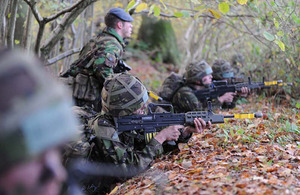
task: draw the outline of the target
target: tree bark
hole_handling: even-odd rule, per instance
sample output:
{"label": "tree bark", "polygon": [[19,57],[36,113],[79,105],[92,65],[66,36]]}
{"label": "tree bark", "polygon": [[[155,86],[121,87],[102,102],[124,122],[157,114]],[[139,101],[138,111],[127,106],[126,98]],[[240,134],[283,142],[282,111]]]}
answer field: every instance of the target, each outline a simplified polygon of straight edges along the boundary
{"label": "tree bark", "polygon": [[6,19],[5,15],[8,5],[9,0],[1,0],[0,7],[0,43],[1,45],[5,45],[5,33]]}
{"label": "tree bark", "polygon": [[[17,6],[18,7],[17,12],[17,16],[15,25],[14,38],[15,43],[15,47],[23,47],[23,45],[22,43],[24,42],[23,37],[25,30],[26,26],[24,25],[26,21],[27,17],[27,13],[29,8],[28,8],[27,4],[23,1],[21,1],[19,0]],[[15,42],[18,41],[18,43]]]}
{"label": "tree bark", "polygon": [[13,48],[14,46],[14,34],[15,30],[16,18],[18,7],[18,0],[12,0],[11,10],[11,14],[10,19],[8,32],[7,37],[7,45],[9,48]]}
{"label": "tree bark", "polygon": [[33,15],[31,9],[28,9],[27,12],[26,25],[24,30],[23,39],[23,47],[26,48],[24,49],[28,51],[30,50],[32,34],[31,31],[32,27]]}
{"label": "tree bark", "polygon": [[91,20],[89,19],[93,17],[93,10],[94,10],[92,5],[88,7],[87,7],[86,11],[84,13],[84,20],[89,22],[84,22],[85,35],[84,38],[84,46],[92,37],[93,30],[92,28],[93,24],[93,20]]}

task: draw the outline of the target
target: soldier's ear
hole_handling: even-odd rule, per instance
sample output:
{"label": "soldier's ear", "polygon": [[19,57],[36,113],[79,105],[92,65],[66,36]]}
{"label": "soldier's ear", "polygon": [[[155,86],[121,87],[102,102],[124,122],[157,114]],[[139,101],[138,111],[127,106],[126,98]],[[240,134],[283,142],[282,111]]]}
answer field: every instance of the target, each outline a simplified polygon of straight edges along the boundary
{"label": "soldier's ear", "polygon": [[118,29],[122,29],[123,27],[123,23],[124,22],[121,21],[117,22],[116,26]]}

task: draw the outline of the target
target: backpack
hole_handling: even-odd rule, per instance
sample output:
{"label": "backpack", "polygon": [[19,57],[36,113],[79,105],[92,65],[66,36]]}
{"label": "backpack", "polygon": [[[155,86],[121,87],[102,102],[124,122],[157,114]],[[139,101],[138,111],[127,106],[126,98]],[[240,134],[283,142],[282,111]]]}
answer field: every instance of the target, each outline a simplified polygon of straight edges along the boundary
{"label": "backpack", "polygon": [[[96,111],[100,111],[101,107],[100,94],[104,83],[104,79],[100,78],[100,79],[95,77],[93,68],[93,64],[96,59],[94,56],[99,54],[100,52],[104,52],[104,50],[99,48],[99,44],[108,41],[113,40],[116,38],[110,35],[105,35],[104,33],[100,33],[96,38],[91,39],[89,43],[84,46],[80,53],[80,57],[71,65],[69,71],[68,69],[68,74],[74,78],[73,86],[72,87],[73,92],[72,96],[82,102],[86,102],[89,104],[93,104],[93,106]],[[112,42],[119,48],[122,53],[123,51],[123,46],[117,41]],[[109,53],[107,53],[106,58],[107,58]]]}
{"label": "backpack", "polygon": [[[98,50],[99,43],[102,42],[109,41],[115,39],[113,36],[104,36],[103,33],[100,33],[96,38],[92,38],[82,49],[77,60],[70,65],[70,67],[69,71],[70,75],[75,76],[79,73],[83,73],[82,72],[88,75],[89,75],[93,74],[93,70],[91,66],[94,62],[95,60],[94,56],[95,54]],[[122,45],[118,42],[115,42],[117,47],[121,50],[123,50],[123,49]]]}
{"label": "backpack", "polygon": [[160,90],[159,91],[158,95],[163,98],[163,100],[170,102],[171,102],[174,95],[180,88],[184,85],[185,81],[184,77],[176,73],[172,72],[164,81]]}

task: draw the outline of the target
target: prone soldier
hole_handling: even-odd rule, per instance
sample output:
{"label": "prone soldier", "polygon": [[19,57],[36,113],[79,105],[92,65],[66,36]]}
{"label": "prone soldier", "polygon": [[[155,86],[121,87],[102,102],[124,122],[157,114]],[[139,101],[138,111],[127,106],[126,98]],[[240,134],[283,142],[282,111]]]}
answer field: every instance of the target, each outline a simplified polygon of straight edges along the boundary
{"label": "prone soldier", "polygon": [[[194,94],[196,90],[203,90],[208,88],[211,86],[213,77],[212,75],[213,71],[209,64],[203,60],[198,62],[192,63],[187,66],[185,70],[184,76],[185,80],[183,86],[179,89],[177,91],[173,96],[171,100],[172,103],[176,112],[181,112],[196,111],[203,110],[208,107],[206,102],[199,101],[198,97]],[[220,107],[224,103],[232,103],[235,93],[233,92],[228,92],[217,98],[217,100],[212,100],[212,104],[214,108]]]}
{"label": "prone soldier", "polygon": [[[193,121],[195,127],[178,125],[170,126],[167,127],[158,132],[149,142],[146,141],[142,131],[137,131],[137,129],[132,129],[132,131],[118,132],[116,129],[114,118],[130,115],[140,114],[144,114],[148,98],[148,93],[145,87],[138,79],[126,73],[120,73],[108,78],[105,82],[102,92],[102,114],[89,121],[90,127],[94,131],[95,137],[91,142],[94,146],[91,150],[91,156],[89,157],[90,161],[109,163],[115,164],[116,167],[123,167],[125,171],[127,171],[130,176],[130,166],[138,167],[141,171],[147,169],[155,158],[160,156],[164,153],[163,142],[168,141],[187,142],[193,133],[202,133],[207,124],[202,118],[197,118]],[[94,180],[87,183],[86,186],[85,191],[89,193],[96,193],[101,194],[109,191],[111,184],[121,180],[117,176],[114,178],[103,178],[99,180]],[[212,125],[209,121],[208,126]],[[95,191],[91,190],[98,189]]]}
{"label": "prone soldier", "polygon": [[245,76],[245,75],[241,70],[243,67],[245,63],[245,59],[243,55],[239,54],[234,54],[231,59],[231,63],[235,76],[235,78],[239,80],[240,82],[244,82]]}
{"label": "prone soldier", "polygon": [[[226,81],[227,84],[233,84],[231,83],[235,81],[235,71],[232,67],[228,61],[222,60],[215,60],[212,67],[213,73],[213,79],[216,81]],[[236,92],[233,98],[232,102],[226,104],[226,103],[222,105],[222,108],[234,108],[239,97],[247,97],[249,91],[247,87],[242,87],[241,92],[237,93]]]}

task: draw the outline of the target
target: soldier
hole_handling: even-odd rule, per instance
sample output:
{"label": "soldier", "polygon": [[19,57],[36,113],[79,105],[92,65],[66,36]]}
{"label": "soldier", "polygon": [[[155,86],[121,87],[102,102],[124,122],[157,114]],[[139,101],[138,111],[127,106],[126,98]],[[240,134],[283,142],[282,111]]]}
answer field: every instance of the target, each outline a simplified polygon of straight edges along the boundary
{"label": "soldier", "polygon": [[114,73],[124,71],[119,69],[121,61],[125,46],[124,38],[128,38],[131,37],[132,29],[133,25],[131,23],[134,19],[122,9],[118,8],[112,8],[105,17],[105,21],[106,27],[103,31],[99,33],[97,37],[91,40],[82,50],[80,54],[80,58],[72,64],[70,69],[67,73],[74,77],[75,77],[75,83],[73,89],[73,96],[75,100],[75,104],[82,107],[86,105],[96,111],[101,111],[101,98],[100,96],[105,78]]}
{"label": "soldier", "polygon": [[245,59],[243,55],[239,54],[236,54],[232,56],[231,62],[234,73],[235,74],[235,78],[241,82],[245,81],[244,80],[244,76],[245,77],[244,73],[240,71],[241,69],[244,65]]}
{"label": "soldier", "polygon": [[[113,117],[118,117],[135,114],[144,114],[148,97],[147,91],[143,84],[136,78],[126,73],[121,73],[109,78],[105,81],[103,90],[102,91],[102,114],[89,121],[92,129],[93,129],[96,137],[93,141],[94,145],[90,159],[97,162],[111,163],[119,167],[123,167],[129,174],[131,171],[130,166],[138,167],[141,171],[147,169],[151,163],[155,158],[161,156],[165,152],[162,145],[166,141],[170,141],[187,142],[193,133],[202,133],[204,128],[206,127],[205,121],[199,118],[194,120],[195,128],[189,126],[185,127],[181,125],[176,125],[167,127],[158,132],[156,136],[147,144],[143,135],[134,130],[127,132],[118,133],[115,129]],[[93,193],[101,194],[110,191],[109,186],[121,178],[113,178],[105,179],[105,178],[100,181],[93,181],[93,185],[89,184],[88,186],[97,186],[95,191]],[[86,192],[91,193],[92,188],[87,187]],[[210,123],[207,125],[210,127]]]}
{"label": "soldier", "polygon": [[60,161],[60,154],[58,146],[66,142],[75,135],[76,120],[71,111],[71,101],[65,93],[65,89],[54,81],[44,71],[40,62],[26,54],[6,49],[0,49],[0,153],[0,194],[59,194],[61,184],[66,178],[66,173]]}
{"label": "soldier", "polygon": [[[197,111],[203,110],[207,107],[206,102],[200,102],[194,93],[194,90],[201,90],[207,88],[211,85],[212,81],[212,75],[213,71],[206,61],[202,60],[202,61],[194,63],[189,64],[186,68],[186,72],[184,73],[185,81],[184,86],[177,90],[172,99],[172,103],[176,112],[180,112]],[[229,92],[221,96],[216,100],[212,101],[213,107],[220,107],[225,102],[232,102],[234,97],[235,93]]]}
{"label": "soldier", "polygon": [[[227,81],[228,84],[234,84],[231,82],[235,81],[235,74],[234,70],[228,61],[222,60],[215,60],[212,67],[213,71],[213,79],[217,81]],[[233,99],[233,101],[227,104],[223,104],[222,107],[223,108],[231,108],[231,109],[235,107],[237,101],[239,96],[243,97],[247,97],[248,93],[249,92],[247,87],[242,87],[241,92],[237,93],[236,94]]]}

